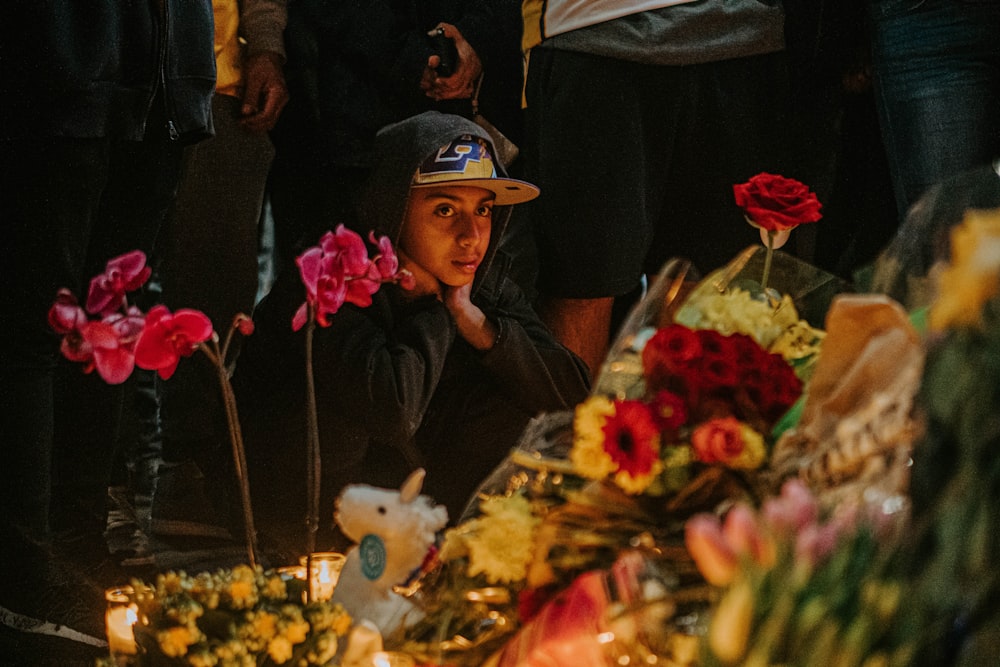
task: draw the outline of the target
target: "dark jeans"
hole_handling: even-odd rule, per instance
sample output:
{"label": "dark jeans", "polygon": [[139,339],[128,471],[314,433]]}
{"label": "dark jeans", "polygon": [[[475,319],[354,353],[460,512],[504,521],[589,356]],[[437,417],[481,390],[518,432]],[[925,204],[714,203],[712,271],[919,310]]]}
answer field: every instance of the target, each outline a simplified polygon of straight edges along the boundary
{"label": "dark jeans", "polygon": [[[239,98],[217,94],[213,100],[214,137],[186,149],[174,210],[156,242],[163,301],[171,310],[194,307],[209,316],[221,340],[225,338],[237,313],[252,315],[258,280],[258,226],[268,171],[274,152],[267,134],[247,132],[238,122]],[[227,443],[226,419],[216,369],[201,352],[181,361],[174,375],[160,386],[162,399],[163,459],[169,461],[180,461],[197,456],[204,447],[216,448]],[[233,350],[238,349],[240,337],[236,335]]]}
{"label": "dark jeans", "polygon": [[870,6],[876,98],[900,218],[929,186],[1000,156],[1000,3],[993,0],[873,0]]}
{"label": "dark jeans", "polygon": [[4,320],[0,330],[0,534],[0,558],[6,572],[24,574],[39,562],[51,539],[50,508],[56,527],[97,528],[97,521],[77,522],[72,512],[103,509],[121,406],[121,387],[109,387],[95,374],[83,376],[78,365],[59,360],[58,339],[47,324],[47,313],[60,286],[73,290],[83,303],[89,278],[101,270],[108,259],[131,249],[148,250],[175,188],[181,147],[163,138],[128,143],[106,139],[38,138],[0,142],[0,227],[4,235],[0,248],[0,311]]}

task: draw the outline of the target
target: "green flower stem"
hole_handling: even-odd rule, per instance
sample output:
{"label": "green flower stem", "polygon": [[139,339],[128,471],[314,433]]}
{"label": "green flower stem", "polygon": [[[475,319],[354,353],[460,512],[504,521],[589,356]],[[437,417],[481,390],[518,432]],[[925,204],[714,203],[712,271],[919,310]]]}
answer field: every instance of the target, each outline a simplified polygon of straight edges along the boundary
{"label": "green flower stem", "polygon": [[773,252],[773,248],[774,232],[769,230],[767,234],[766,253],[762,279],[761,282],[762,290],[766,293],[771,267]]}
{"label": "green flower stem", "polygon": [[313,341],[315,325],[311,306],[305,333],[305,344],[307,431],[307,480],[308,498],[306,522],[307,531],[306,540],[306,553],[314,553],[319,523],[320,484],[321,476],[321,455],[318,428],[318,422],[313,365]]}
{"label": "green flower stem", "polygon": [[258,551],[257,534],[253,514],[249,484],[245,451],[234,392],[225,365],[223,356],[218,347],[218,339],[214,336],[211,349],[203,344],[200,348],[215,366],[223,399],[232,449],[236,475],[239,483],[249,563],[250,567],[256,567],[258,560]]}

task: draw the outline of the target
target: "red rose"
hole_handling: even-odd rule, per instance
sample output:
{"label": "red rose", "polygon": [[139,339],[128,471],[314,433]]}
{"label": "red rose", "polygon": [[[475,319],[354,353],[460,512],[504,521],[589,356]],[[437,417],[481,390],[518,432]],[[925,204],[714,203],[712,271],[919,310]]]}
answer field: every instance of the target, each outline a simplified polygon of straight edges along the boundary
{"label": "red rose", "polygon": [[682,426],[687,421],[687,408],[683,399],[679,396],[663,389],[655,394],[651,406],[655,419],[660,429],[672,433]]}
{"label": "red rose", "polygon": [[732,416],[712,419],[698,426],[691,435],[691,443],[697,459],[704,463],[710,464],[719,462],[724,464],[734,460],[742,453],[745,446],[741,430],[741,423]]}
{"label": "red rose", "polygon": [[765,230],[776,232],[790,230],[801,224],[815,222],[821,218],[820,210],[822,206],[813,192],[809,191],[808,187],[796,180],[773,174],[761,173],[751,178],[748,182],[733,186],[736,203],[751,223]]}
{"label": "red rose", "polygon": [[685,377],[697,369],[697,362],[702,352],[699,338],[695,331],[681,325],[670,325],[658,330],[645,345],[642,352],[642,362],[648,386],[653,391],[663,389],[678,390],[676,377]]}

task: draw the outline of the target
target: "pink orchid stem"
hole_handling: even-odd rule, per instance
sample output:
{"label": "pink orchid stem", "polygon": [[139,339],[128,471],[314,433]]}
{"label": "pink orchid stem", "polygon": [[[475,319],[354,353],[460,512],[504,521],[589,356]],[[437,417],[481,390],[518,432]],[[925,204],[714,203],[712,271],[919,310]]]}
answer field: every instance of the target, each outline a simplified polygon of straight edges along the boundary
{"label": "pink orchid stem", "polygon": [[318,422],[313,365],[313,339],[315,327],[314,316],[311,305],[305,333],[305,354],[307,401],[307,474],[308,500],[306,522],[307,531],[306,554],[314,553],[319,522],[320,487],[321,473],[321,454],[318,429]]}
{"label": "pink orchid stem", "polygon": [[200,348],[215,366],[223,398],[233,455],[235,470],[240,490],[249,563],[254,568],[258,562],[258,551],[257,534],[253,514],[247,469],[247,462],[235,397],[223,355],[220,351],[216,337],[212,343],[212,349],[203,343]]}
{"label": "pink orchid stem", "polygon": [[766,253],[762,279],[761,282],[762,290],[766,293],[771,267],[773,252],[774,232],[769,230],[767,234]]}

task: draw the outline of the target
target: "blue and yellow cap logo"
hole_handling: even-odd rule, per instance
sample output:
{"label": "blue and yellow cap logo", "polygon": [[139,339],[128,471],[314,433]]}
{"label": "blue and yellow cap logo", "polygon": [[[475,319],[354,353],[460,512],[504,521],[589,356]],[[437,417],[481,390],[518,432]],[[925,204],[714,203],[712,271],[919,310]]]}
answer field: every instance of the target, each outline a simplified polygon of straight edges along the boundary
{"label": "blue and yellow cap logo", "polygon": [[523,181],[497,176],[494,160],[486,142],[470,135],[463,135],[444,146],[428,157],[419,167],[413,177],[412,187],[426,187],[436,185],[448,185],[478,187],[494,192],[496,196],[495,203],[499,205],[515,204],[531,200],[539,195],[538,187]]}

